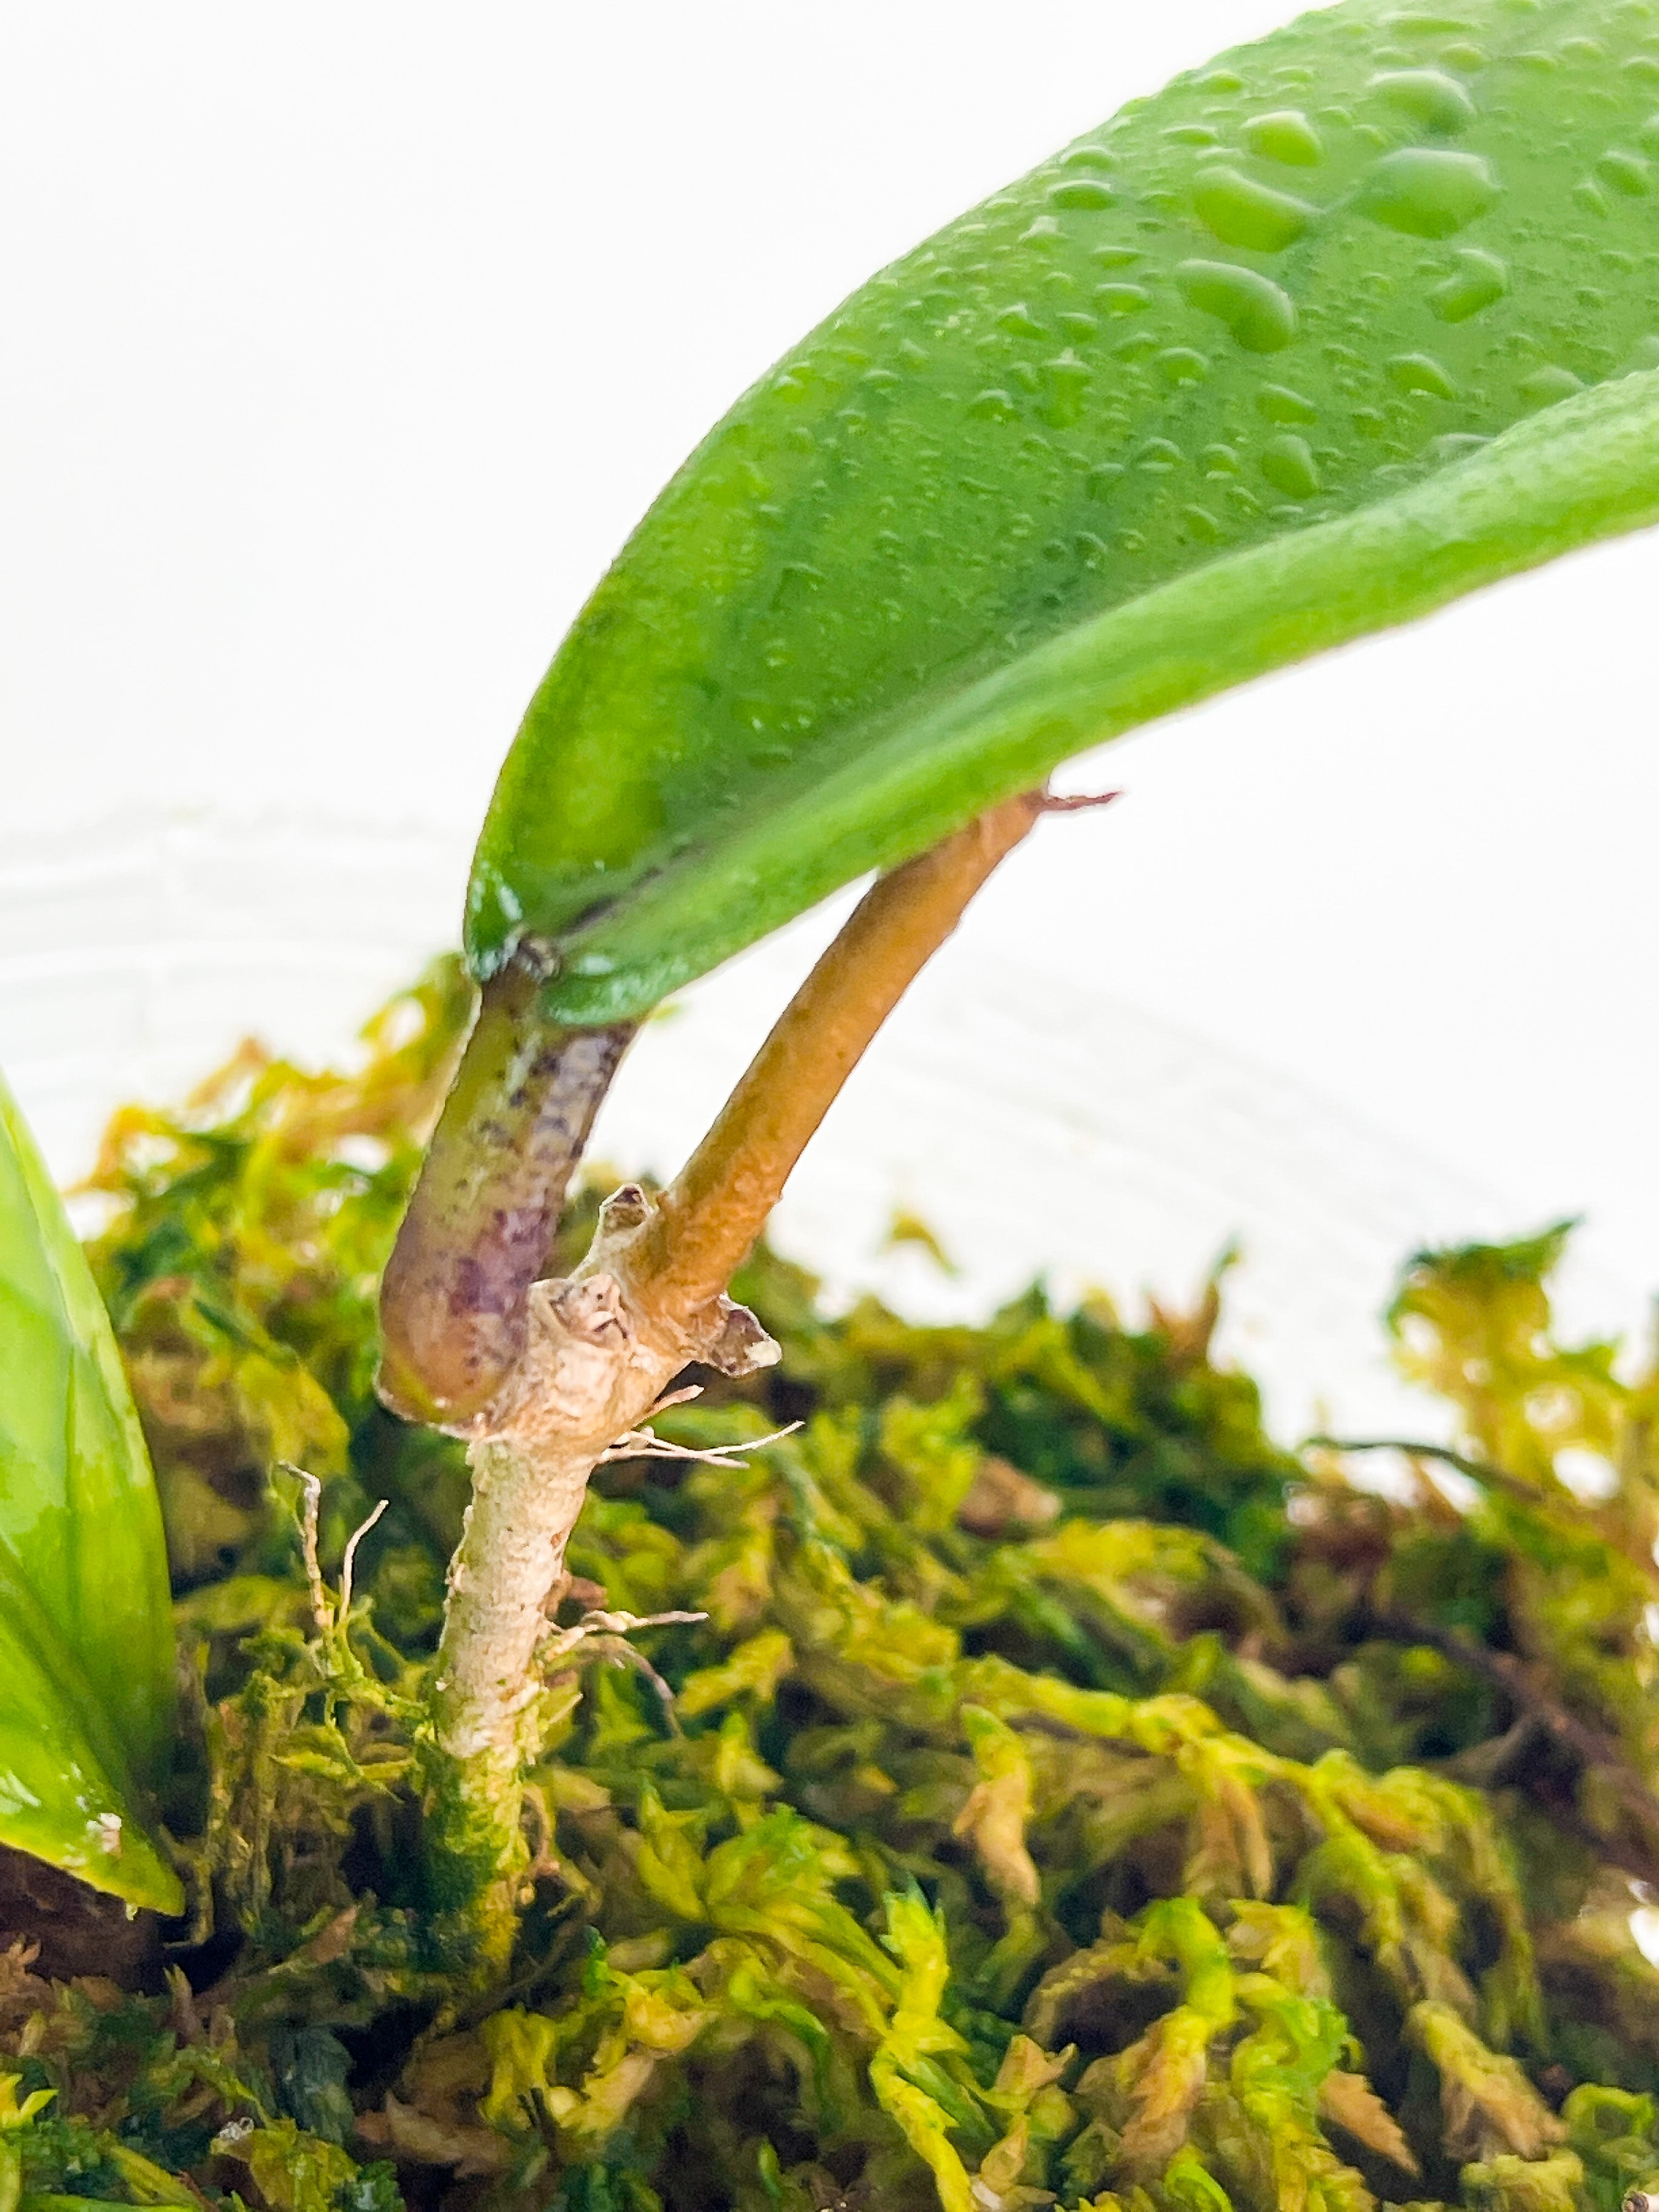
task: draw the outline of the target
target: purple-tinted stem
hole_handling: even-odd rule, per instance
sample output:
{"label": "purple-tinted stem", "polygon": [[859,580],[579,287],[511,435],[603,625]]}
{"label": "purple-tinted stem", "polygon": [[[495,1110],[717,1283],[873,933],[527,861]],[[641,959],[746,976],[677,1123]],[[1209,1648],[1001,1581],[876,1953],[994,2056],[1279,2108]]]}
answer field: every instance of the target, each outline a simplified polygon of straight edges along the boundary
{"label": "purple-tinted stem", "polygon": [[385,1404],[404,1418],[466,1431],[500,1395],[523,1352],[528,1289],[546,1270],[565,1196],[598,1110],[634,1030],[631,1024],[577,1031],[548,1022],[540,1013],[538,978],[525,965],[511,964],[483,988],[479,1012],[386,1268],[381,1290],[382,1358],[376,1387]]}

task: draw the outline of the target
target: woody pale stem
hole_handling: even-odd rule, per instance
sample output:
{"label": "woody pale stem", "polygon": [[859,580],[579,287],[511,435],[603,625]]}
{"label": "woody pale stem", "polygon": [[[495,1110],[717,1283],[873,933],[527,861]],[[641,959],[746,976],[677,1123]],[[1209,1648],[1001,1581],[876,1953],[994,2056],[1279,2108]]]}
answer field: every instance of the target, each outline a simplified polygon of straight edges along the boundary
{"label": "woody pale stem", "polygon": [[752,1316],[724,1297],[725,1286],[754,1244],[794,1164],[879,1027],[933,951],[950,935],[975,892],[1044,811],[1041,795],[1029,794],[1003,805],[872,886],[796,994],[684,1170],[655,1204],[630,1185],[606,1201],[591,1251],[571,1279],[536,1284],[528,1292],[518,1360],[476,1428],[469,1455],[474,1486],[465,1531],[453,1560],[434,1681],[426,1830],[434,1908],[470,1942],[481,1976],[507,1972],[528,1858],[520,1819],[523,1770],[538,1752],[538,1650],[550,1632],[548,1608],[592,1469],[610,1445],[639,1426],[679,1372],[696,1363],[740,1376],[775,1361],[779,1352]]}

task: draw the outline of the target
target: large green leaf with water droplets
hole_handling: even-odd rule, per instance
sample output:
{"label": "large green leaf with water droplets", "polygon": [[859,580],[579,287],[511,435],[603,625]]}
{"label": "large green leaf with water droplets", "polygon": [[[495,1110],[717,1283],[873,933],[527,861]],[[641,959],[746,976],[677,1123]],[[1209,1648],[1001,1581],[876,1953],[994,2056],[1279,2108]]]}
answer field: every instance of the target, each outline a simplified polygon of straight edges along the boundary
{"label": "large green leaf with water droplets", "polygon": [[138,1790],[162,1763],[172,1709],[173,1650],[163,1532],[147,1455],[110,1327],[61,1202],[11,1096],[0,1081],[0,1841],[47,1860],[132,1903],[173,1912],[183,1904],[179,1881],[144,1831]]}
{"label": "large green leaf with water droplets", "polygon": [[531,707],[486,823],[471,884],[469,946],[485,973],[526,933],[555,954],[548,1011],[579,1024],[629,1018],[868,867],[894,863],[1082,747],[1319,647],[1410,617],[1475,585],[1659,515],[1659,11],[1647,0],[1474,0],[1444,12],[1349,0],[1175,82],[973,211],[866,286],[737,404],[667,488],[578,620]]}

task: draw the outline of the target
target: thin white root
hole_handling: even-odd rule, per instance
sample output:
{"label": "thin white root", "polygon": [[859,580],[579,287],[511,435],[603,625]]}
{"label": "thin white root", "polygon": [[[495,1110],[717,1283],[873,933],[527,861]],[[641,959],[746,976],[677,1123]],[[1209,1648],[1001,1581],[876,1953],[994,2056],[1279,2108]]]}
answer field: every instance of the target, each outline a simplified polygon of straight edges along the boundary
{"label": "thin white root", "polygon": [[390,1500],[383,1498],[378,1502],[372,1511],[353,1533],[345,1547],[342,1564],[337,1616],[338,1625],[343,1627],[349,1620],[352,1598],[355,1565],[358,1547],[362,1540],[377,1523],[387,1509]]}
{"label": "thin white root", "polygon": [[[658,1437],[647,1424],[626,1432],[601,1454],[599,1465],[623,1459],[649,1458],[695,1462],[730,1471],[745,1471],[750,1462],[732,1455],[756,1451],[784,1440],[804,1425],[799,1420],[760,1438],[700,1449],[681,1445]],[[672,1399],[662,1401],[653,1413],[692,1394],[678,1392]]]}
{"label": "thin white root", "polygon": [[539,1656],[544,1673],[555,1672],[558,1662],[585,1645],[584,1656],[600,1658],[606,1664],[633,1668],[644,1677],[661,1701],[672,1731],[679,1734],[672,1688],[626,1638],[638,1629],[678,1625],[696,1625],[708,1619],[705,1612],[674,1610],[641,1618],[625,1612],[594,1611],[587,1613],[578,1623],[550,1637],[542,1647]]}
{"label": "thin white root", "polygon": [[300,1484],[302,1501],[296,1515],[313,1617],[319,1634],[327,1638],[348,1623],[352,1599],[356,1560],[360,1543],[386,1511],[390,1500],[382,1498],[349,1538],[343,1552],[337,1603],[331,1603],[319,1560],[319,1514],[322,1484],[314,1474],[292,1463],[280,1461],[277,1465]]}
{"label": "thin white root", "polygon": [[693,1383],[661,1395],[651,1409],[647,1419],[653,1419],[675,1406],[690,1401],[705,1395],[703,1385]]}
{"label": "thin white root", "polygon": [[289,1462],[281,1462],[277,1465],[298,1481],[301,1489],[301,1503],[297,1519],[313,1617],[319,1635],[329,1635],[334,1624],[319,1558],[319,1524],[322,1484],[315,1475]]}
{"label": "thin white root", "polygon": [[619,1638],[641,1629],[678,1625],[697,1625],[708,1619],[706,1612],[672,1610],[649,1616],[635,1616],[629,1613],[596,1610],[588,1613],[573,1626],[555,1632],[542,1646],[541,1656],[544,1665],[550,1666],[595,1636]]}

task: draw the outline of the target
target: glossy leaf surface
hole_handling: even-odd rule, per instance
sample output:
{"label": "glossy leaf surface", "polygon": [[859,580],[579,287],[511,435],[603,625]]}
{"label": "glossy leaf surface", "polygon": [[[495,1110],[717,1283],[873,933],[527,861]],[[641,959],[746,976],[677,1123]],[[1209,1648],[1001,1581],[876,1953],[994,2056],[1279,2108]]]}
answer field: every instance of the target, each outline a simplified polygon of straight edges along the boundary
{"label": "glossy leaf surface", "polygon": [[546,1011],[579,1025],[635,1018],[662,996],[871,866],[891,865],[1086,745],[1314,650],[1419,613],[1475,585],[1659,515],[1659,15],[1642,0],[1473,0],[1443,12],[1348,0],[1176,81],[955,223],[866,286],[737,404],[662,495],[563,643],[506,765],[474,866],[468,947],[482,973],[526,935],[556,953]]}
{"label": "glossy leaf surface", "polygon": [[173,1639],[162,1527],[145,1448],[107,1319],[61,1203],[10,1094],[0,1084],[0,1841],[48,1859],[102,1889],[165,1911],[179,1909],[179,1884],[144,1835],[133,1788],[155,1771],[165,1749],[172,1704]]}

